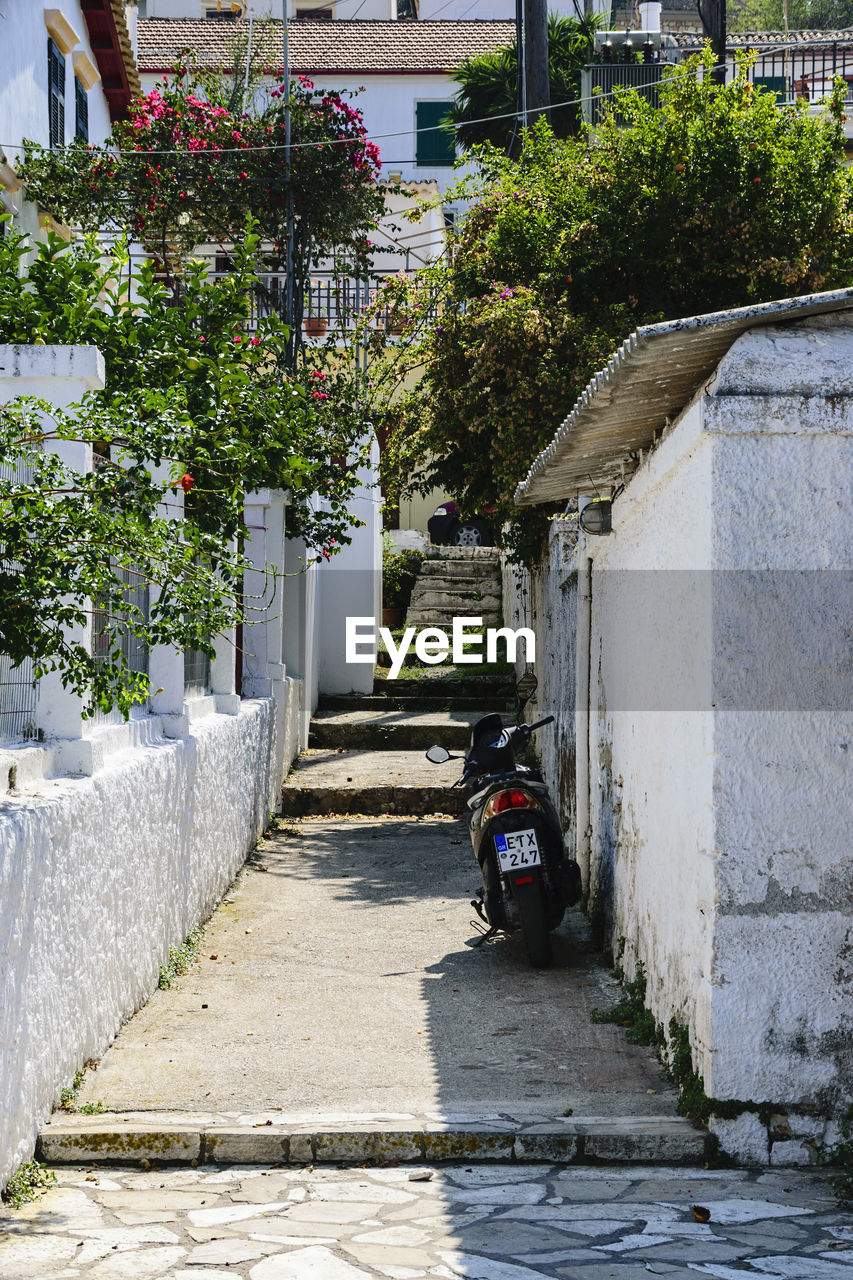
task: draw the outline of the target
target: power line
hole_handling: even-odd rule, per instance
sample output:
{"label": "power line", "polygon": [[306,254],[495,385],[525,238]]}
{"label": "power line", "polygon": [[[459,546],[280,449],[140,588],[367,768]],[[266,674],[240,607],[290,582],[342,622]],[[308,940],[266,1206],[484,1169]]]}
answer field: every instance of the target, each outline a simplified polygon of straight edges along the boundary
{"label": "power line", "polygon": [[[284,151],[287,145],[272,143],[246,147],[219,148],[215,151],[186,152],[169,149],[132,150],[119,153],[123,159],[130,157],[145,160],[150,157],[165,156],[188,158],[202,157],[208,161],[222,156]],[[372,142],[433,132],[446,132],[446,125],[440,125],[400,130],[386,133],[366,134],[358,138],[329,138],[291,144],[291,150],[309,149],[326,146],[361,145]],[[666,64],[673,67],[672,75],[664,82],[658,78],[633,85],[616,86],[612,89],[595,95],[596,103],[625,91],[657,87],[687,75],[699,76],[705,68],[680,68],[675,64]],[[464,122],[465,126],[517,118],[520,112],[513,111],[487,116]],[[551,104],[551,110],[583,104],[586,98],[579,97]],[[784,51],[789,45],[780,44],[762,49],[762,57]],[[23,151],[25,143],[0,143],[0,147],[5,151]],[[28,142],[27,146],[38,151],[56,151],[47,144]],[[383,161],[384,164],[407,163],[407,161]],[[853,47],[849,52],[853,71]],[[848,51],[841,51],[843,60]],[[790,105],[794,99],[781,105]],[[847,62],[842,61],[842,71]]]}

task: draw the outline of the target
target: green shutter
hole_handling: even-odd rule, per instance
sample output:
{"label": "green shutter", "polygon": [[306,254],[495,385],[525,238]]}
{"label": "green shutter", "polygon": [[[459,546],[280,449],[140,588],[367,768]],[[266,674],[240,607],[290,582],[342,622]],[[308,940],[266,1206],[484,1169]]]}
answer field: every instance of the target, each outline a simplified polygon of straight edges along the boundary
{"label": "green shutter", "polygon": [[82,83],[75,76],[75,136],[84,141],[88,142],[89,138],[88,119],[88,100],[86,91]]}
{"label": "green shutter", "polygon": [[452,136],[438,127],[453,108],[453,101],[425,101],[416,104],[416,126],[417,130],[416,161],[417,166],[434,167],[447,167],[453,165],[455,158],[455,146]]}
{"label": "green shutter", "polygon": [[787,99],[787,78],[783,75],[776,75],[772,76],[755,76],[752,83],[757,87],[762,87],[775,93],[777,104],[784,104]]}
{"label": "green shutter", "polygon": [[65,58],[52,38],[48,38],[47,46],[48,58],[48,95],[49,117],[49,144],[51,148],[64,146],[65,138],[64,105],[65,83]]}

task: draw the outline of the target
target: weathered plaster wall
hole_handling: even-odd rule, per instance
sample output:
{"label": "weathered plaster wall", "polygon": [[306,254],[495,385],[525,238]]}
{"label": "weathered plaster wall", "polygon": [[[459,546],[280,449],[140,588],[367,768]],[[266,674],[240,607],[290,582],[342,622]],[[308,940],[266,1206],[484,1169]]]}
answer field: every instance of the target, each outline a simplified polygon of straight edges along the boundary
{"label": "weathered plaster wall", "polygon": [[642,961],[649,975],[648,1000],[657,1019],[666,1025],[674,1012],[691,1027],[698,1052],[710,1050],[710,959],[714,903],[712,785],[713,731],[708,668],[710,652],[710,458],[697,403],[651,457],[614,505],[614,534],[604,538],[583,537],[581,557],[592,559],[588,721],[590,908],[617,952],[624,946],[629,973]]}
{"label": "weathered plaster wall", "polygon": [[[575,855],[575,687],[577,596],[576,523],[553,521],[550,528],[547,550],[541,563],[532,571],[517,569],[504,560],[502,565],[504,624],[510,628],[529,627],[536,635],[536,660],[533,666],[539,685],[535,696],[526,710],[525,719],[530,722],[554,714],[556,723],[536,732],[535,746],[541,760],[543,774],[559,804],[568,851]],[[516,670],[520,676],[525,664],[519,657]]]}
{"label": "weathered plaster wall", "polygon": [[151,994],[170,949],[210,914],[265,825],[268,813],[269,767],[275,753],[275,721],[271,699],[243,702],[237,715],[210,715],[193,725],[190,735],[180,740],[154,737],[149,745],[113,755],[93,778],[47,778],[0,802],[0,1183],[34,1150],[37,1128],[85,1060],[101,1056],[121,1025]]}
{"label": "weathered plaster wall", "polygon": [[849,846],[853,691],[849,630],[852,558],[849,509],[853,478],[853,325],[841,317],[751,331],[736,342],[713,381],[653,450],[614,504],[612,536],[585,540],[580,554],[592,562],[589,761],[591,881],[600,894],[613,944],[625,937],[627,968],[647,967],[649,1005],[664,1027],[672,1016],[689,1026],[695,1062],[712,1097],[776,1107],[769,1126],[752,1113],[714,1124],[728,1150],[742,1158],[777,1162],[812,1161],[829,1119],[843,1111],[853,1095],[853,904],[853,863]]}
{"label": "weathered plaster wall", "polygon": [[[741,1054],[715,1053],[709,1065],[712,1092],[721,1098],[754,1096],[816,1107],[821,1114],[837,1113],[853,1092],[853,863],[850,850],[851,797],[853,790],[853,661],[850,640],[853,556],[849,500],[853,486],[853,326],[849,318],[824,317],[745,335],[722,362],[705,410],[705,430],[715,434],[714,467],[715,687],[718,691],[714,801],[717,816],[717,919],[714,962],[713,1043],[742,1045]],[[750,993],[748,1000],[735,1000],[735,986]]]}

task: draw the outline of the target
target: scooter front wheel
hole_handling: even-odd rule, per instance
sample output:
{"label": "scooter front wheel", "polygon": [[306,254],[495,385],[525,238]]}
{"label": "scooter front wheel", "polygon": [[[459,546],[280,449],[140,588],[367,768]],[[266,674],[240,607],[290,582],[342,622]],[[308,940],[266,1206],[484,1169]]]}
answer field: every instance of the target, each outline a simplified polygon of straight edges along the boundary
{"label": "scooter front wheel", "polygon": [[536,968],[550,967],[553,958],[552,941],[547,924],[545,905],[539,885],[532,885],[529,890],[517,896],[517,904],[521,921],[521,926],[528,958],[532,966]]}

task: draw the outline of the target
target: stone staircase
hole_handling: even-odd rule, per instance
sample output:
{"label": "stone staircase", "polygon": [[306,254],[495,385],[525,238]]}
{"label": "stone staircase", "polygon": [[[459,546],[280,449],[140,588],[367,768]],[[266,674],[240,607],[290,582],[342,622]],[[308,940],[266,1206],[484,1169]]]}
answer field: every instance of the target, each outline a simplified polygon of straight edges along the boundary
{"label": "stone staircase", "polygon": [[456,616],[482,617],[484,626],[502,626],[502,595],[500,553],[496,548],[461,548],[432,546],[428,551],[414,586],[406,620],[407,625],[449,627]]}
{"label": "stone staircase", "polygon": [[490,710],[505,713],[507,724],[513,721],[514,696],[511,680],[491,677],[399,679],[393,681],[377,676],[372,695],[323,696],[312,722],[308,749],[297,760],[282,790],[282,815],[293,817],[316,815],[401,815],[456,814],[464,807],[463,794],[452,786],[462,771],[458,760],[435,766],[425,759],[425,750],[435,742],[458,754],[467,747],[473,722]]}

